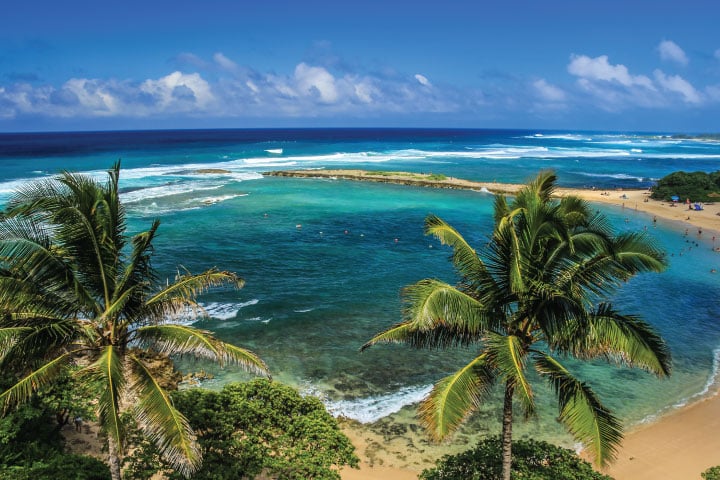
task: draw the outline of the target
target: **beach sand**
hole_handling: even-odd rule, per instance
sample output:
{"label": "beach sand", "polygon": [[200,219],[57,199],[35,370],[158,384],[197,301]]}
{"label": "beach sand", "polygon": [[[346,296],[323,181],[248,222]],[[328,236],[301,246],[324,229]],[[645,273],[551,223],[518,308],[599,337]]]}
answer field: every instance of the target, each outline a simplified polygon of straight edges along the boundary
{"label": "beach sand", "polygon": [[[635,427],[626,434],[615,463],[603,471],[617,480],[688,480],[700,479],[700,473],[712,466],[720,464],[720,396],[716,394],[663,415],[653,422]],[[648,215],[648,225],[653,224],[653,219],[675,222],[680,231],[687,229],[691,235],[700,233],[709,238],[720,237],[720,204],[704,204],[702,211],[690,210],[686,204],[650,200],[648,190],[598,190],[558,188],[556,196],[576,195],[588,201],[612,205],[630,213],[637,212]],[[416,459],[409,465],[407,456],[398,457],[395,447],[382,443],[382,439],[372,438],[372,429],[361,425],[345,424],[343,429],[353,442],[361,459],[361,470],[344,469],[341,473],[344,480],[415,479],[421,470],[432,464],[433,459]],[[360,170],[313,170],[309,171],[272,172],[271,176],[318,177],[391,183],[441,188],[452,188],[480,190],[511,195],[522,185],[475,182],[452,178],[436,180],[427,175],[397,172],[376,174]]]}

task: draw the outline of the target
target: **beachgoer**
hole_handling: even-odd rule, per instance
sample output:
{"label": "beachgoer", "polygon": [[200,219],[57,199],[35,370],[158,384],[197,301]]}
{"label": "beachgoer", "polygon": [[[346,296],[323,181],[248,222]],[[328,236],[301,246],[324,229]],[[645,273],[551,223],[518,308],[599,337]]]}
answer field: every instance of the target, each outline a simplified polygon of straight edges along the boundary
{"label": "beachgoer", "polygon": [[82,417],[80,416],[76,416],[74,419],[75,431],[77,432],[81,432],[82,426]]}

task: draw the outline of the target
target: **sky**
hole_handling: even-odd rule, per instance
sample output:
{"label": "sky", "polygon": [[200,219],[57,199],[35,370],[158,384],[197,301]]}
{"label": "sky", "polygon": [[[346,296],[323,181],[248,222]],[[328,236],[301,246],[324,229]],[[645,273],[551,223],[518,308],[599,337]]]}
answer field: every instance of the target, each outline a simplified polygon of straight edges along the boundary
{"label": "sky", "polygon": [[0,132],[198,128],[373,127],[507,128],[704,133],[720,131],[720,1],[701,0],[414,0],[126,0],[119,2],[76,0],[11,0],[0,7]]}

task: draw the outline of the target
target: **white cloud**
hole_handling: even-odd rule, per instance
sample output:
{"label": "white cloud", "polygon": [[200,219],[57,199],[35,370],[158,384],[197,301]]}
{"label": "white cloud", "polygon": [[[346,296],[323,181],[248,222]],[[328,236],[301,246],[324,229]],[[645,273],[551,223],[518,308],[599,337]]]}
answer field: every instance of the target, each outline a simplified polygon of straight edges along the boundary
{"label": "white cloud", "polygon": [[532,84],[537,93],[543,101],[552,102],[562,102],[565,100],[566,96],[565,92],[561,89],[555,86],[548,83],[543,79],[539,79]]}
{"label": "white cloud", "polygon": [[108,91],[108,86],[98,80],[73,78],[66,82],[60,92],[73,95],[77,100],[78,106],[94,115],[101,116],[112,115],[118,113],[121,109],[120,101],[113,94]]}
{"label": "white cloud", "polygon": [[570,63],[567,68],[570,74],[589,80],[594,81],[616,82],[626,87],[634,86],[638,86],[653,90],[655,89],[650,79],[643,75],[631,75],[626,67],[621,64],[613,65],[608,62],[608,55],[603,55],[593,58],[583,55],[572,55]]}
{"label": "white cloud", "polygon": [[213,55],[213,59],[218,66],[223,69],[232,72],[238,71],[238,65],[223,54],[218,52]]}
{"label": "white cloud", "polygon": [[320,100],[325,103],[335,103],[338,99],[338,93],[335,83],[335,78],[325,68],[310,66],[303,62],[297,65],[295,69],[295,80],[299,90],[302,94],[312,96],[319,96]]}
{"label": "white cloud", "polygon": [[655,79],[664,90],[680,94],[685,102],[687,103],[700,104],[702,99],[700,95],[694,87],[687,81],[678,75],[671,75],[669,76],[660,70],[654,70]]}
{"label": "white cloud", "polygon": [[259,89],[255,83],[251,80],[247,80],[245,83],[248,88],[254,93],[257,94],[259,91]]}
{"label": "white cloud", "polygon": [[153,97],[156,101],[156,106],[163,110],[190,110],[198,108],[202,109],[208,107],[214,99],[210,86],[198,73],[186,74],[176,71],[166,76],[156,80],[149,79],[144,81],[139,87],[140,91]]}
{"label": "white cloud", "polygon": [[420,84],[426,87],[431,87],[432,85],[428,79],[424,76],[420,74],[415,74],[414,77]]}
{"label": "white cloud", "polygon": [[380,92],[369,82],[362,82],[355,85],[354,88],[355,96],[362,102],[368,104],[373,102],[373,97],[379,96]]}
{"label": "white cloud", "polygon": [[663,61],[669,61],[677,63],[684,66],[688,64],[689,61],[684,51],[677,44],[672,41],[668,40],[664,40],[658,45],[658,49],[660,53],[660,56]]}

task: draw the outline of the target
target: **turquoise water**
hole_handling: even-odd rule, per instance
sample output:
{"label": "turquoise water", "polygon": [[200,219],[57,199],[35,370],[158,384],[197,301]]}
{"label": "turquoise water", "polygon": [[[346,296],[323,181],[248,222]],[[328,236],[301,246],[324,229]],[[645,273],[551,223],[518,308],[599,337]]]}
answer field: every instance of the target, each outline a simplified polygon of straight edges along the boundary
{"label": "turquoise water", "polygon": [[[442,173],[459,178],[521,182],[543,168],[555,168],[563,186],[648,187],[653,180],[677,169],[715,171],[718,167],[720,144],[646,135],[504,131],[277,130],[273,131],[136,132],[98,134],[0,135],[0,203],[17,185],[69,168],[100,177],[115,159],[123,158],[121,184],[132,231],[147,228],[155,217],[162,220],[154,265],[165,275],[172,276],[178,263],[194,272],[215,266],[239,273],[248,283],[238,292],[213,292],[202,298],[209,316],[195,324],[215,332],[222,339],[250,347],[265,359],[276,378],[322,396],[334,412],[370,423],[422,398],[432,383],[471,358],[473,351],[414,351],[401,346],[378,346],[359,354],[359,347],[374,334],[400,320],[399,289],[424,277],[437,277],[453,282],[447,249],[422,234],[423,219],[430,211],[449,221],[480,249],[492,227],[492,196],[480,192],[439,190],[334,180],[263,177],[262,171],[287,168],[358,168]],[[720,268],[720,259],[708,234],[684,236],[685,226],[653,220],[633,210],[597,206],[609,215],[618,230],[648,230],[671,254],[668,272],[637,277],[622,287],[614,299],[627,313],[640,313],[660,330],[673,349],[674,369],[671,379],[658,380],[645,372],[601,364],[571,363],[573,371],[588,381],[627,423],[636,423],[714,391],[720,353],[720,284],[709,268]],[[519,428],[536,436],[557,436],[556,408],[551,395],[542,395],[540,419]],[[218,383],[245,376],[235,371],[182,363],[183,369],[206,368],[216,373]],[[206,168],[222,169],[231,173],[197,173]]]}

